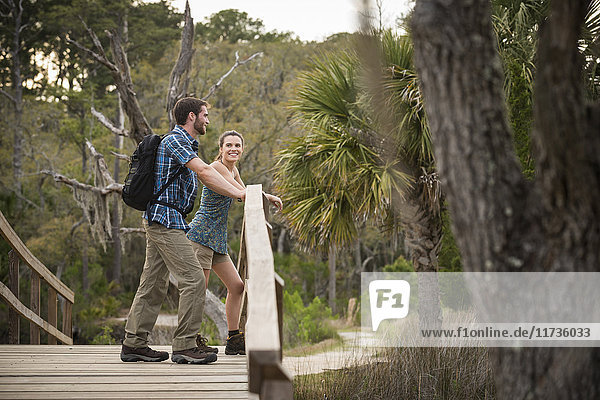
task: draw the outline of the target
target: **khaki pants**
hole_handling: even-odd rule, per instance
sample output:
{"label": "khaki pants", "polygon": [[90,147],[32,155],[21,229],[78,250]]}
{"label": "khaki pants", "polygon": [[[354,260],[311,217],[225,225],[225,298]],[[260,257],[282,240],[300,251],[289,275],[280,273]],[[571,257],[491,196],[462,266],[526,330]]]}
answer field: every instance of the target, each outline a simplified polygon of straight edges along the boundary
{"label": "khaki pants", "polygon": [[167,293],[169,272],[173,274],[178,282],[179,297],[178,316],[178,326],[174,334],[172,346],[173,351],[189,349],[196,346],[195,338],[200,328],[204,309],[205,295],[205,279],[203,271],[183,230],[169,229],[159,223],[153,223],[150,227],[144,218],[143,223],[146,233],[147,244],[145,264],[140,279],[140,283],[127,318],[124,345],[136,348],[148,346],[148,335],[153,328],[163,302]]}

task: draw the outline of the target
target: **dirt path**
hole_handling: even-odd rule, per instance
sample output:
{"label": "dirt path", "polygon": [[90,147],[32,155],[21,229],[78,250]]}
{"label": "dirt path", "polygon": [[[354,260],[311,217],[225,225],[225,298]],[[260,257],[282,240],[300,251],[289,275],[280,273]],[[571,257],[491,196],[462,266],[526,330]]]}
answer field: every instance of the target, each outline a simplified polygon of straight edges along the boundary
{"label": "dirt path", "polygon": [[339,369],[353,365],[366,363],[371,358],[372,354],[371,350],[360,345],[361,332],[356,331],[350,332],[338,332],[344,342],[342,347],[334,350],[306,356],[294,357],[283,357],[283,365],[293,376],[319,373],[328,370]]}

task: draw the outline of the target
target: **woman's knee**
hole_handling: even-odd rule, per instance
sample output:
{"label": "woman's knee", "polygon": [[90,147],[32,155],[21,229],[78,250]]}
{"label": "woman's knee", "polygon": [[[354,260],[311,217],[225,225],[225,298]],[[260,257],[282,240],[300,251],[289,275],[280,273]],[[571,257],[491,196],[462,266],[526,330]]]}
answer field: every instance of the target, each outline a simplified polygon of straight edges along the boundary
{"label": "woman's knee", "polygon": [[244,283],[240,280],[235,280],[228,288],[229,293],[233,295],[240,296],[241,296],[244,290]]}

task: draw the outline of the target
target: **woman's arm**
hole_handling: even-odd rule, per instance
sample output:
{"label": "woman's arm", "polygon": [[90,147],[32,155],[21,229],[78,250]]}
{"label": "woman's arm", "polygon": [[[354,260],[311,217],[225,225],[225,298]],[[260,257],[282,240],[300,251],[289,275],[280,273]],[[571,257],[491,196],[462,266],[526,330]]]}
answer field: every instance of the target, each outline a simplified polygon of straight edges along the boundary
{"label": "woman's arm", "polygon": [[241,178],[241,177],[237,168],[237,167],[234,166],[234,178],[237,182],[241,184],[244,189],[245,187],[245,185]]}
{"label": "woman's arm", "polygon": [[184,165],[196,173],[203,184],[218,193],[226,196],[243,200],[245,199],[245,188],[233,184],[224,176],[209,165],[205,163],[199,158],[195,157]]}
{"label": "woman's arm", "polygon": [[[245,190],[245,186],[241,183],[237,181],[227,167],[220,162],[216,161],[210,164],[217,172],[222,175],[224,179],[238,189]],[[234,168],[234,174],[236,169]],[[239,172],[237,175],[239,176]]]}

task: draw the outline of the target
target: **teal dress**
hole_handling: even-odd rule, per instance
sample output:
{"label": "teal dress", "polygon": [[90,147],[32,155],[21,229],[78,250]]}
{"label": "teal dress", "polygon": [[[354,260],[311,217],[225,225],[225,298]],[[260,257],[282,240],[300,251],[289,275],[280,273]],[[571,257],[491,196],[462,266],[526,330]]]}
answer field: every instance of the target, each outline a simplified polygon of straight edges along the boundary
{"label": "teal dress", "polygon": [[227,225],[228,211],[232,202],[232,198],[217,193],[206,187],[203,187],[200,206],[193,219],[189,225],[190,229],[187,233],[188,239],[210,248],[216,252],[222,254],[227,254]]}

